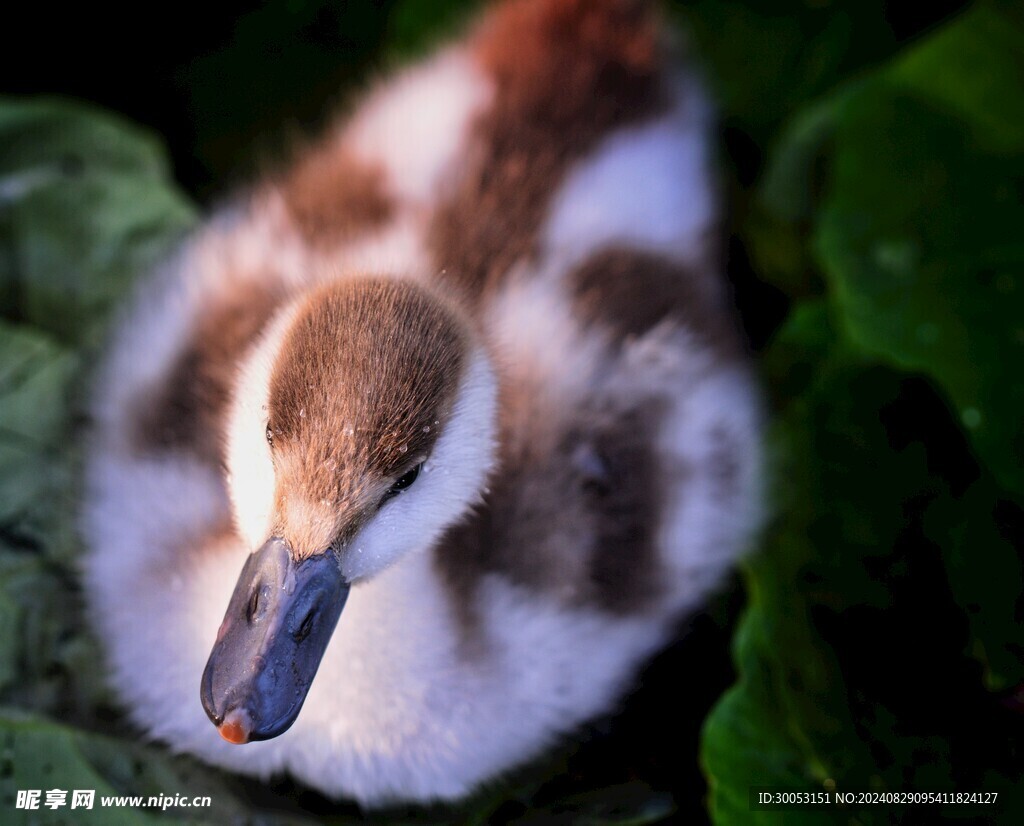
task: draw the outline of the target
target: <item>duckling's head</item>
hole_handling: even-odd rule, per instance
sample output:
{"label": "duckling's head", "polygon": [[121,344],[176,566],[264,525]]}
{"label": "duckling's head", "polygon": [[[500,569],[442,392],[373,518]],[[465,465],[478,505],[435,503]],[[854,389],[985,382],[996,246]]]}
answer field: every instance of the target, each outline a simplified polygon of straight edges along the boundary
{"label": "duckling's head", "polygon": [[351,589],[373,577],[406,554],[424,550],[478,501],[495,457],[496,386],[488,360],[460,309],[409,280],[359,277],[322,287],[281,309],[240,370],[228,426],[227,460],[230,490],[237,527],[253,551],[243,567],[202,679],[203,707],[226,740],[239,743],[276,737],[295,721]]}

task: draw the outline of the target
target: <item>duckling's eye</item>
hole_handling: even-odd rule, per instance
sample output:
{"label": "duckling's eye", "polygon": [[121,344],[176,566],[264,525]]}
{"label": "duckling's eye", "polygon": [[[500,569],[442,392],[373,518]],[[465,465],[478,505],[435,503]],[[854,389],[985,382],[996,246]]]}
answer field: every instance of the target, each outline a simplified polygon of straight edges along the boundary
{"label": "duckling's eye", "polygon": [[409,470],[392,485],[385,494],[381,501],[381,504],[405,490],[409,488],[416,480],[424,463],[420,463]]}

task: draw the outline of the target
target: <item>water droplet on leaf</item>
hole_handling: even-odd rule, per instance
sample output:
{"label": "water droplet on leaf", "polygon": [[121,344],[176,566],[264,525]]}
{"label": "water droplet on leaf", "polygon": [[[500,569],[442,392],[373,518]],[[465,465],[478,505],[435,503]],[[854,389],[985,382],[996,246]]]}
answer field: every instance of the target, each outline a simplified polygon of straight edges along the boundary
{"label": "water droplet on leaf", "polygon": [[970,407],[963,410],[961,416],[964,425],[970,429],[974,429],[981,425],[982,417],[981,412],[976,408]]}
{"label": "water droplet on leaf", "polygon": [[875,247],[874,256],[876,264],[881,268],[894,275],[899,276],[906,280],[911,278],[919,257],[917,246],[912,240],[890,240],[879,244]]}

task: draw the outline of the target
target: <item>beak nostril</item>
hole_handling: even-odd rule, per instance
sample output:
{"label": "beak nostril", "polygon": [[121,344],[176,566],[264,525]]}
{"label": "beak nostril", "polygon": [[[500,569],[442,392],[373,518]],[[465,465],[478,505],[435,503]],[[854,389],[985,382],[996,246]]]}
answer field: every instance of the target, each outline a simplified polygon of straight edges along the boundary
{"label": "beak nostril", "polygon": [[262,592],[264,587],[261,583],[255,586],[246,607],[246,616],[247,620],[250,625],[262,617],[265,607],[264,603],[265,601]]}
{"label": "beak nostril", "polygon": [[294,634],[294,637],[297,642],[301,642],[307,638],[313,629],[317,609],[315,608],[308,612],[299,627]]}

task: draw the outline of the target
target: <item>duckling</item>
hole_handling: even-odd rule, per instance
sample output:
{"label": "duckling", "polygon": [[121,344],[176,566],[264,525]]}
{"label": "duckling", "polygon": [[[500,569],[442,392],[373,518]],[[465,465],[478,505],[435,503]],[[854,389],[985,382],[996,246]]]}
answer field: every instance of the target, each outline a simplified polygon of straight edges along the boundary
{"label": "duckling", "polygon": [[731,311],[712,237],[718,217],[709,134],[714,118],[697,74],[649,4],[635,0],[511,0],[487,11],[466,37],[384,83],[291,164],[227,203],[143,284],[118,325],[95,387],[82,519],[84,589],[115,688],[132,720],[151,737],[233,771],[264,777],[283,771],[328,795],[367,804],[455,799],[541,752],[620,700],[643,662],[667,642],[679,618],[699,606],[754,536],[761,514],[758,392]]}

